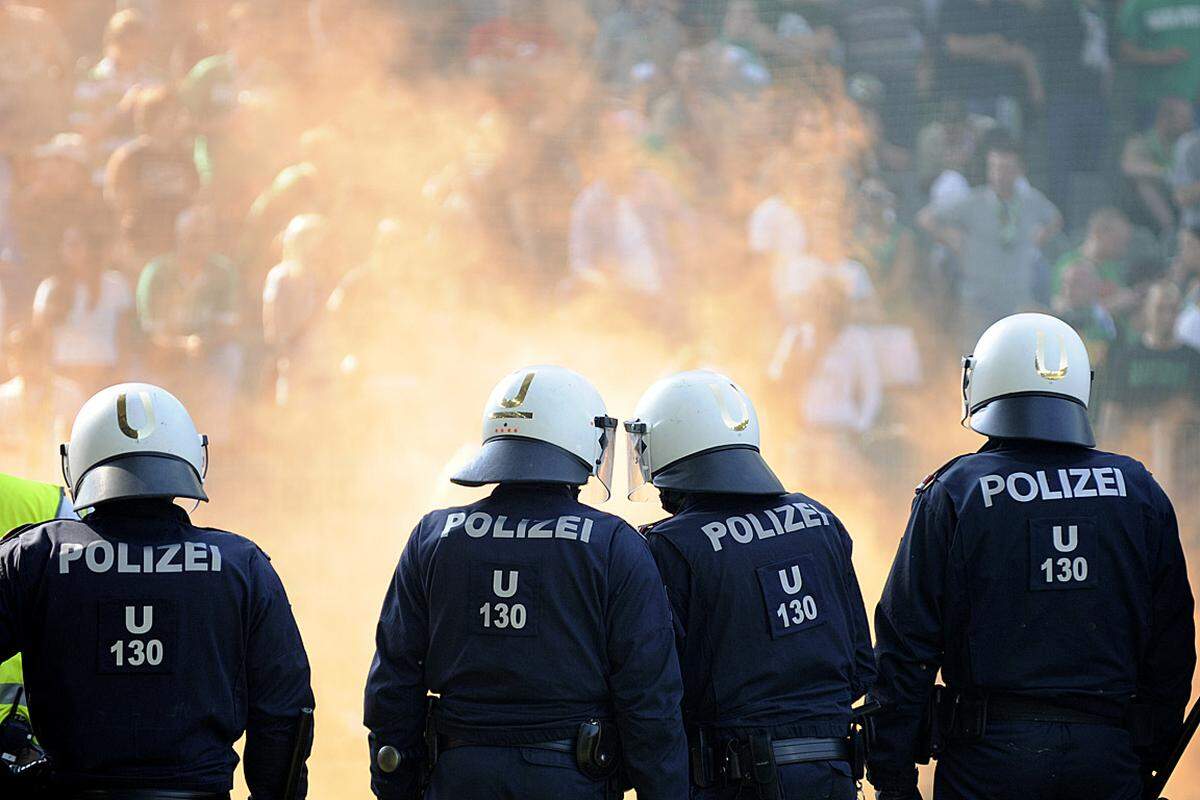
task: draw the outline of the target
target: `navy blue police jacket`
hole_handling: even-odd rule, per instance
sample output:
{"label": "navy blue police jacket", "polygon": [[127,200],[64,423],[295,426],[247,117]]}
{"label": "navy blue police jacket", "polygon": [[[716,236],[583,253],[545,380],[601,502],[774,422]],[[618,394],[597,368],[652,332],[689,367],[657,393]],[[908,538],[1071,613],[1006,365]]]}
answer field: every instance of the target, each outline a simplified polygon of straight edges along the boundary
{"label": "navy blue police jacket", "polygon": [[25,683],[35,734],[53,762],[56,782],[70,788],[156,788],[217,792],[231,791],[238,758],[232,745],[246,733],[244,775],[255,800],[282,800],[300,709],[313,706],[309,664],[285,591],[267,556],[252,541],[228,532],[193,526],[184,510],[166,501],[119,501],[97,507],[84,521],[57,520],[30,527],[0,543],[0,660],[22,651]]}
{"label": "navy blue police jacket", "polygon": [[682,800],[688,793],[686,742],[680,716],[681,685],[667,597],[643,538],[623,520],[579,503],[568,487],[502,484],[488,498],[464,507],[433,511],[419,522],[405,546],[384,601],[376,636],[377,649],[366,685],[365,716],[373,754],[386,744],[398,749],[403,759],[399,769],[386,774],[372,758],[372,790],[386,800],[417,797],[428,691],[440,695],[435,721],[439,734],[482,744],[515,745],[574,738],[581,723],[591,719],[611,720],[618,726],[627,774],[643,800]]}
{"label": "navy blue police jacket", "polygon": [[1145,754],[1157,758],[1169,744],[1187,703],[1195,661],[1193,602],[1174,512],[1165,494],[1142,464],[1130,458],[1083,447],[1018,440],[991,440],[977,453],[958,458],[922,484],[876,613],[875,626],[879,679],[873,696],[884,706],[876,721],[877,739],[870,758],[871,779],[878,789],[914,785],[918,732],[938,668],[949,688],[1013,694],[1046,700],[1120,720],[1132,701],[1155,708],[1155,742]]}
{"label": "navy blue police jacket", "polygon": [[875,676],[870,634],[860,589],[851,560],[852,542],[841,521],[826,507],[802,494],[767,496],[689,494],[677,514],[649,528],[648,541],[663,576],[675,615],[678,645],[685,686],[684,717],[688,723],[727,729],[767,729],[777,738],[846,736],[851,717],[851,704],[869,690]]}

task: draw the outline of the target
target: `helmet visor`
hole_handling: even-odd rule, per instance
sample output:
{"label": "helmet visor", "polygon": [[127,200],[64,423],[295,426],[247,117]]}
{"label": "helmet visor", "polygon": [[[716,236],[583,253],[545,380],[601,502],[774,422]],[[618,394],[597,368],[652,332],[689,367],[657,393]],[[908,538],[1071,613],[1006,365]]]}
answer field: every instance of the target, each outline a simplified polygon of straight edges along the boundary
{"label": "helmet visor", "polygon": [[585,502],[602,503],[610,499],[616,447],[616,432],[618,421],[614,418],[606,416],[599,416],[594,418],[594,424],[598,430],[600,450],[599,456],[593,467],[593,473],[580,493]]}
{"label": "helmet visor", "polygon": [[628,421],[624,424],[627,440],[626,450],[628,485],[627,498],[638,502],[646,502],[654,499],[655,491],[651,481],[651,468],[648,456],[648,445],[646,439],[647,427],[644,422]]}
{"label": "helmet visor", "polygon": [[962,357],[961,389],[962,409],[960,421],[961,426],[967,427],[971,411],[970,406],[968,390],[971,376],[973,360],[971,355]]}

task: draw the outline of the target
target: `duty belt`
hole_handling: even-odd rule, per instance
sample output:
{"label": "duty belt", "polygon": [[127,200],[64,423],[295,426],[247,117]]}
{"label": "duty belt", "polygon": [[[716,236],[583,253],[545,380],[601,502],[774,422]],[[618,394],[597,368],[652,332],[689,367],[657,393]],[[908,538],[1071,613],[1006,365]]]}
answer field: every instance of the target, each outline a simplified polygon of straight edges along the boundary
{"label": "duty belt", "polygon": [[773,741],[772,746],[777,764],[782,765],[820,761],[848,761],[850,757],[850,750],[847,740],[843,738],[797,738]]}
{"label": "duty belt", "polygon": [[440,737],[439,745],[442,750],[448,750],[462,747],[477,746],[485,747],[494,746],[528,748],[546,750],[574,754],[576,749],[576,740],[566,739],[525,744],[514,744],[496,745],[470,741],[449,737]]}
{"label": "duty belt", "polygon": [[[776,766],[825,761],[852,761],[851,746],[846,738],[792,738],[771,741],[771,746]],[[747,740],[732,739],[712,747],[708,762],[712,767],[710,775],[694,775],[700,786],[740,784],[750,778],[754,767]]]}
{"label": "duty belt", "polygon": [[987,701],[987,717],[994,720],[1041,722],[1121,726],[1124,720],[1110,716],[1088,712],[1047,701],[1030,698],[1002,695],[992,695]]}
{"label": "duty belt", "polygon": [[1109,708],[1070,699],[1041,698],[1002,692],[991,692],[975,689],[959,690],[937,685],[931,695],[924,740],[921,745],[922,763],[930,756],[937,757],[951,744],[977,742],[985,737],[990,721],[1008,721],[1100,725],[1122,727],[1130,731],[1136,746],[1148,743],[1146,718],[1139,712],[1146,707],[1129,704],[1122,708],[1115,705]]}

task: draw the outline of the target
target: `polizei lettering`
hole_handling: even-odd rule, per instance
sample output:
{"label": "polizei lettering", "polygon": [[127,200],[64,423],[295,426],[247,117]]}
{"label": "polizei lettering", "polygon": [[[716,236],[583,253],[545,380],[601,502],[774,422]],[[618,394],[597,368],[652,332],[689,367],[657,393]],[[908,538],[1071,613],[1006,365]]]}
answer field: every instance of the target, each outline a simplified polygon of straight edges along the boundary
{"label": "polizei lettering", "polygon": [[453,531],[461,529],[471,538],[481,538],[489,536],[498,539],[566,539],[589,543],[593,525],[592,519],[574,515],[566,515],[547,520],[513,519],[505,515],[492,515],[485,512],[449,512],[439,538],[445,538]]}
{"label": "polizei lettering", "polygon": [[68,574],[74,569],[83,569],[99,574],[110,572],[137,574],[163,574],[193,572],[221,572],[222,555],[216,545],[190,541],[167,544],[138,546],[99,540],[84,544],[67,542],[59,544],[58,553],[59,574]]}
{"label": "polizei lettering", "polygon": [[1005,493],[1015,501],[1025,503],[1035,500],[1051,501],[1078,498],[1123,497],[1127,495],[1125,478],[1119,467],[1097,467],[1093,468],[1063,468],[1047,471],[1039,470],[1033,473],[1015,472],[1007,476],[993,474],[980,477],[980,487],[985,507],[991,508],[997,495]]}
{"label": "polizei lettering", "polygon": [[747,544],[757,539],[763,539],[829,524],[828,514],[808,503],[793,503],[761,512],[731,517],[725,520],[707,523],[700,528],[709,539],[715,552],[723,549],[723,539],[729,538],[740,544]]}

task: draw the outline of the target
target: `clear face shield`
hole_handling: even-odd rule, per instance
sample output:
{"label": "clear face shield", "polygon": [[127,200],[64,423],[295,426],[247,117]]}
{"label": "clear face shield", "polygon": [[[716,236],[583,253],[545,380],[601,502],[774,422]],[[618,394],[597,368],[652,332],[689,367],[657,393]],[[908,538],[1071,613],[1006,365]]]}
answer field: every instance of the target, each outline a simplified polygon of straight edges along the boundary
{"label": "clear face shield", "polygon": [[970,406],[969,402],[968,389],[973,368],[973,355],[968,355],[963,357],[962,362],[962,377],[961,384],[962,408],[960,424],[967,428],[970,415]]}
{"label": "clear face shield", "polygon": [[618,422],[614,417],[600,416],[594,418],[594,424],[598,430],[600,449],[599,457],[593,467],[593,475],[581,490],[581,500],[588,503],[602,503],[610,499],[616,447],[616,431]]}
{"label": "clear face shield", "polygon": [[627,437],[627,451],[628,499],[638,502],[646,502],[656,498],[656,491],[651,481],[651,467],[648,455],[648,445],[646,440],[647,424],[637,421],[629,421],[624,424]]}

